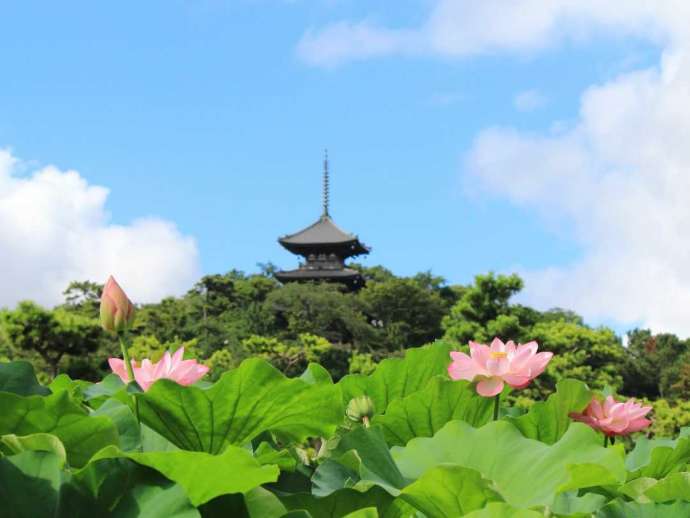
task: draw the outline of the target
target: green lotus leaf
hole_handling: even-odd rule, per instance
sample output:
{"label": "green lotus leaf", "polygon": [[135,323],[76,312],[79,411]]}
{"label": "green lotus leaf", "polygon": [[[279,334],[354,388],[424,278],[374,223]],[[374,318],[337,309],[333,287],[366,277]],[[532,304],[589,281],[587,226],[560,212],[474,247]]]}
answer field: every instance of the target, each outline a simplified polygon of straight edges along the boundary
{"label": "green lotus leaf", "polygon": [[26,450],[15,455],[0,458],[0,494],[3,518],[35,518],[39,517],[66,518],[89,518],[95,516],[107,516],[120,517],[143,516],[154,518],[199,518],[199,513],[191,504],[182,488],[150,470],[136,469],[136,464],[122,465],[123,459],[117,464],[110,464],[106,461],[96,461],[73,475],[63,470],[61,457],[50,452]]}
{"label": "green lotus leaf", "polygon": [[78,467],[85,465],[94,453],[107,446],[118,444],[118,432],[111,419],[105,416],[89,416],[84,408],[72,400],[68,392],[63,391],[46,397],[38,396],[28,396],[24,397],[9,393],[0,393],[0,435],[13,434],[21,436],[39,433],[49,433],[58,437],[65,447],[68,461],[71,466]]}
{"label": "green lotus leaf", "polygon": [[598,511],[595,516],[597,518],[687,518],[690,514],[690,503],[684,502],[677,502],[670,504],[649,503],[627,502],[616,500],[611,502]]}
{"label": "green lotus leaf", "polygon": [[623,482],[625,478],[622,447],[604,448],[597,433],[582,423],[573,423],[557,443],[550,445],[524,437],[517,428],[505,421],[493,422],[477,429],[461,421],[451,421],[431,438],[419,438],[411,440],[405,448],[393,447],[392,454],[403,476],[412,479],[418,479],[427,470],[444,463],[451,463],[477,470],[484,478],[492,481],[495,489],[509,505],[520,508],[527,508],[538,505],[553,505],[556,495],[561,492],[595,486]]}
{"label": "green lotus leaf", "polygon": [[90,496],[94,503],[94,507],[106,512],[116,507],[124,495],[141,479],[148,483],[164,480],[162,476],[154,471],[140,466],[126,458],[112,458],[96,459],[97,455],[86,466],[72,473],[70,483],[82,493]]}
{"label": "green lotus leaf", "polygon": [[474,511],[466,515],[466,518],[544,518],[544,514],[535,511],[523,509],[517,509],[507,504],[499,502],[491,502],[484,508],[480,510]]}
{"label": "green lotus leaf", "polygon": [[366,507],[368,508],[363,508],[352,512],[348,514],[343,518],[379,518],[378,510],[374,507]]}
{"label": "green lotus leaf", "polygon": [[54,393],[61,391],[65,391],[69,392],[72,398],[80,401],[84,399],[85,392],[93,383],[77,379],[75,380],[71,379],[68,375],[63,373],[55,377],[48,386],[51,392]]}
{"label": "green lotus leaf", "polygon": [[199,511],[191,505],[181,485],[165,482],[157,483],[142,483],[135,486],[124,496],[110,514],[111,518],[130,518],[136,516],[151,518],[201,518]]}
{"label": "green lotus leaf", "polygon": [[556,392],[550,395],[545,402],[538,402],[533,405],[526,414],[515,418],[511,418],[511,422],[520,430],[525,437],[538,440],[548,444],[553,444],[561,438],[571,423],[570,413],[583,411],[592,399],[592,393],[584,383],[573,379],[566,379],[558,382]]}
{"label": "green lotus leaf", "polygon": [[163,451],[174,451],[179,449],[177,446],[161,435],[149,427],[144,424],[140,424],[141,447],[141,451],[145,452],[156,451],[158,452]]}
{"label": "green lotus leaf", "polygon": [[337,386],[329,383],[310,384],[300,379],[288,379],[266,361],[258,358],[244,361],[237,369],[227,372],[211,388],[184,387],[170,380],[164,379],[157,381],[147,392],[136,394],[139,405],[140,418],[144,423],[182,449],[218,453],[228,445],[242,445],[265,431],[277,432],[287,439],[301,441],[308,437],[330,436],[343,419],[343,411]]}
{"label": "green lotus leaf", "polygon": [[303,374],[299,377],[304,381],[310,384],[316,384],[321,383],[332,384],[332,378],[328,370],[322,366],[318,364],[314,363],[309,363]]}
{"label": "green lotus leaf", "polygon": [[288,511],[277,496],[263,487],[258,487],[244,494],[244,502],[250,518],[281,518]]}
{"label": "green lotus leaf", "polygon": [[218,497],[200,506],[199,509],[204,518],[284,518],[287,514],[287,510],[278,497],[270,491],[262,487],[257,487],[244,494],[229,494]]}
{"label": "green lotus leaf", "polygon": [[394,400],[403,398],[413,393],[424,389],[431,379],[439,375],[446,374],[450,359],[449,352],[457,348],[453,343],[442,341],[438,341],[426,346],[407,350],[404,358],[392,358],[383,360],[369,376],[358,374],[345,376],[338,384],[342,390],[343,401],[346,405],[352,398],[363,395],[367,395],[373,400],[375,413],[381,414],[385,412],[389,404]]}
{"label": "green lotus leaf", "polygon": [[[610,466],[605,463],[599,462],[584,462],[576,457],[571,460],[576,461],[565,468],[569,475],[569,480],[557,488],[560,491],[567,491],[596,486],[618,486],[622,481],[620,472],[612,470]],[[612,451],[616,451],[623,459],[624,451],[621,445],[620,447],[611,448]],[[594,479],[596,483],[591,483]]]}
{"label": "green lotus leaf", "polygon": [[361,427],[349,432],[341,438],[335,453],[345,455],[349,452],[353,452],[359,462],[359,466],[350,466],[350,468],[356,467],[360,480],[366,482],[362,485],[356,487],[367,487],[375,483],[396,497],[399,492],[407,483],[397,466],[392,457],[382,432],[378,427],[365,428]]}
{"label": "green lotus leaf", "polygon": [[48,395],[52,392],[47,388],[39,384],[36,378],[33,367],[30,362],[22,361],[13,361],[8,363],[0,362],[0,392],[10,392],[21,396],[38,395]]}
{"label": "green lotus leaf", "polygon": [[431,437],[449,421],[459,419],[476,427],[482,426],[491,420],[493,409],[493,399],[478,395],[473,385],[465,381],[452,381],[439,376],[431,379],[425,388],[402,399],[396,399],[391,402],[384,415],[379,415],[374,418],[373,423],[380,426],[389,445],[403,446],[411,439],[417,437]]}
{"label": "green lotus leaf", "polygon": [[[93,504],[71,505],[72,513],[78,510],[83,512],[83,517],[104,516],[122,517],[143,516],[155,518],[199,518],[199,513],[191,503],[183,487],[164,477],[159,473],[125,458],[103,458],[100,454],[111,450],[118,451],[113,447],[108,447],[103,452],[99,452],[89,464],[69,477],[68,484],[62,486],[63,493],[71,488],[76,488],[80,495],[91,497]],[[76,491],[67,491],[68,500]],[[76,515],[66,513],[71,518],[76,518]]]}
{"label": "green lotus leaf", "polygon": [[457,517],[463,516],[472,511],[484,508],[490,502],[503,500],[491,487],[492,483],[482,478],[481,474],[475,470],[455,465],[449,464],[436,466],[427,471],[417,480],[402,491],[400,497],[429,518],[445,518],[450,516]]}
{"label": "green lotus leaf", "polygon": [[676,500],[681,500],[690,501],[690,472],[677,472],[669,475],[644,491],[644,495],[654,502],[664,503]]}
{"label": "green lotus leaf", "polygon": [[646,477],[660,479],[673,472],[683,469],[690,461],[690,428],[684,428],[677,439],[649,439],[643,436],[637,438],[635,447],[628,455],[626,459],[626,467],[631,473],[629,478]]}
{"label": "green lotus leaf", "polygon": [[382,516],[382,518],[426,518],[422,513],[398,496],[390,505]]}
{"label": "green lotus leaf", "polygon": [[297,461],[287,449],[278,450],[266,442],[261,442],[255,450],[254,455],[255,459],[262,465],[277,465],[281,470],[288,471],[294,471],[297,466]]}
{"label": "green lotus leaf", "polygon": [[142,438],[139,424],[135,416],[130,407],[116,399],[111,398],[107,400],[96,410],[91,414],[94,416],[108,416],[117,428],[119,437],[119,447],[124,451],[130,451],[140,447]]}
{"label": "green lotus leaf", "polygon": [[66,462],[66,454],[65,447],[57,436],[45,433],[38,433],[24,436],[19,436],[12,434],[0,436],[0,450],[7,455],[11,455],[19,453],[23,451],[39,451],[50,452],[56,455],[60,460],[62,467]]}
{"label": "green lotus leaf", "polygon": [[649,498],[644,495],[645,491],[651,487],[657,484],[658,480],[646,477],[641,477],[632,480],[616,489],[621,494],[641,503],[646,503],[651,502]]}
{"label": "green lotus leaf", "polygon": [[51,452],[25,450],[15,455],[0,458],[0,497],[2,501],[2,515],[11,518],[33,518],[43,516],[61,516],[60,509],[63,458]]}
{"label": "green lotus leaf", "polygon": [[[315,471],[312,477],[312,494],[319,497],[324,497],[340,489],[351,488],[360,480],[359,471],[359,460],[357,457],[353,467],[341,457],[337,459],[328,458],[320,464]],[[356,452],[352,453],[356,457]]]}
{"label": "green lotus leaf", "polygon": [[126,386],[118,376],[112,373],[105,376],[100,382],[93,384],[83,390],[84,398],[93,408],[97,408],[101,404],[108,399],[119,394],[123,394],[126,390]]}
{"label": "green lotus leaf", "polygon": [[310,494],[297,494],[281,497],[281,501],[289,511],[302,510],[308,512],[311,516],[321,518],[342,518],[354,512],[373,507],[378,510],[380,516],[384,514],[393,501],[393,497],[379,487],[373,487],[366,492],[362,492],[351,489],[345,489],[339,490],[326,497],[320,498]]}
{"label": "green lotus leaf", "polygon": [[277,466],[263,466],[245,449],[228,445],[221,455],[213,455],[203,452],[195,452],[182,450],[161,452],[123,452],[113,447],[104,449],[95,456],[94,460],[123,457],[127,458],[139,464],[152,468],[183,487],[191,502],[197,506],[205,503],[221,495],[236,493],[246,493],[262,484],[276,481],[280,472]]}
{"label": "green lotus leaf", "polygon": [[576,491],[570,492],[559,493],[556,497],[553,505],[550,511],[559,516],[590,516],[603,506],[609,499],[601,494],[593,493],[586,493],[580,496]]}

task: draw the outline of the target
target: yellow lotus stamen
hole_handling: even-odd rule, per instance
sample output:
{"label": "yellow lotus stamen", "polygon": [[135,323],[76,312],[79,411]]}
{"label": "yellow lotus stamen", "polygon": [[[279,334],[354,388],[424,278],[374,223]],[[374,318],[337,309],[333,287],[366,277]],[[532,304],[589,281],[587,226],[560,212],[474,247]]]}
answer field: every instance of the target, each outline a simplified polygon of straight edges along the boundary
{"label": "yellow lotus stamen", "polygon": [[490,352],[490,358],[494,360],[504,358],[508,357],[507,356],[507,352],[492,352],[494,351]]}

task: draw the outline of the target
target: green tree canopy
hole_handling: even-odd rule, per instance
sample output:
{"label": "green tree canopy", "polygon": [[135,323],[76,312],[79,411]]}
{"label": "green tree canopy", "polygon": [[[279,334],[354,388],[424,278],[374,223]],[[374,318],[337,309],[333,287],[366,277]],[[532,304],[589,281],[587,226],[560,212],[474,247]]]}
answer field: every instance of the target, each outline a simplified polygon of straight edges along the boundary
{"label": "green tree canopy", "polygon": [[392,350],[418,346],[433,341],[442,335],[441,321],[447,310],[447,304],[431,283],[409,278],[395,278],[383,281],[371,281],[358,293],[358,298],[362,301],[368,315],[384,333],[384,340],[387,349]]}
{"label": "green tree canopy", "polygon": [[34,351],[44,360],[53,376],[57,375],[59,362],[64,356],[69,355],[76,357],[94,351],[98,348],[101,335],[101,329],[98,321],[60,309],[53,311],[47,310],[32,302],[21,302],[14,311],[5,312],[2,319],[2,326],[7,337],[18,351]]}
{"label": "green tree canopy", "polygon": [[653,335],[650,330],[636,329],[628,333],[628,354],[624,365],[625,392],[637,396],[655,398],[661,396],[676,395],[687,393],[685,388],[688,373],[686,367],[690,358],[690,347],[687,341],[680,340],[676,335],[665,333]]}
{"label": "green tree canopy", "polygon": [[509,299],[523,288],[523,280],[515,274],[509,275],[497,275],[490,273],[485,275],[476,275],[474,284],[463,290],[459,299],[452,307],[449,314],[444,317],[442,323],[446,338],[465,344],[470,340],[488,341],[495,336],[519,339],[526,335],[526,326],[532,323],[533,315],[519,305],[513,306],[509,304]]}

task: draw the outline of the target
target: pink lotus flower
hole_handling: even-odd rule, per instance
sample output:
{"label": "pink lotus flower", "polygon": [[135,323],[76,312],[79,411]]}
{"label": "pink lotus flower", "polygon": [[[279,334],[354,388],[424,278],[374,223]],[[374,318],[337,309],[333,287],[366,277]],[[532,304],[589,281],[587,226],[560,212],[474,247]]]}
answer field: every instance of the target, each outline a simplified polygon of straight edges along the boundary
{"label": "pink lotus flower", "polygon": [[643,406],[630,399],[625,402],[618,402],[611,396],[607,396],[603,403],[594,397],[583,413],[571,413],[570,417],[575,420],[586,423],[593,428],[601,431],[608,436],[625,435],[642,430],[650,425],[652,421],[643,417],[652,410],[652,406]]}
{"label": "pink lotus flower", "polygon": [[[141,362],[141,366],[137,366],[135,360],[131,362],[136,382],[145,391],[158,379],[170,379],[181,385],[190,385],[196,382],[208,372],[209,367],[200,364],[195,360],[183,360],[184,347],[180,347],[173,355],[166,351],[163,357],[157,363],[152,363],[149,359],[145,359]],[[126,366],[124,360],[117,358],[110,358],[108,362],[113,372],[126,384],[130,381],[126,371]]]}
{"label": "pink lotus flower", "polygon": [[102,293],[100,305],[100,319],[102,327],[107,331],[114,332],[118,332],[129,328],[133,322],[134,318],[134,306],[125,293],[115,280],[113,276],[109,276]]}
{"label": "pink lotus flower", "polygon": [[453,361],[448,368],[449,376],[454,380],[478,381],[476,389],[479,394],[485,397],[491,397],[501,393],[505,382],[514,388],[524,388],[536,377],[543,372],[553,355],[550,351],[537,353],[538,345],[535,341],[524,344],[515,345],[513,341],[509,341],[505,344],[496,337],[489,346],[469,341],[470,355],[454,351],[449,353]]}

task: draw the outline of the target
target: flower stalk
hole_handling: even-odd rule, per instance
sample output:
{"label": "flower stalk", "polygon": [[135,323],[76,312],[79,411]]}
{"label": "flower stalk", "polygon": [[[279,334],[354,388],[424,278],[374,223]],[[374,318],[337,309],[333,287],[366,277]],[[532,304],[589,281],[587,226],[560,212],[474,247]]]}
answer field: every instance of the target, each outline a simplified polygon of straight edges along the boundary
{"label": "flower stalk", "polygon": [[493,419],[494,421],[498,420],[500,403],[500,393],[495,396],[494,401]]}
{"label": "flower stalk", "polygon": [[[129,383],[134,383],[136,387],[139,387],[135,377],[131,360],[129,356],[128,348],[129,344],[129,338],[127,330],[125,330],[117,333],[120,344],[124,362],[126,367],[127,377]],[[141,423],[138,405],[138,400],[134,394],[131,395],[134,401],[134,409],[137,422],[141,427]]]}
{"label": "flower stalk", "polygon": [[117,334],[120,342],[121,350],[127,373],[128,382],[136,382],[133,369],[131,360],[129,356],[128,349],[128,336],[126,331]]}

